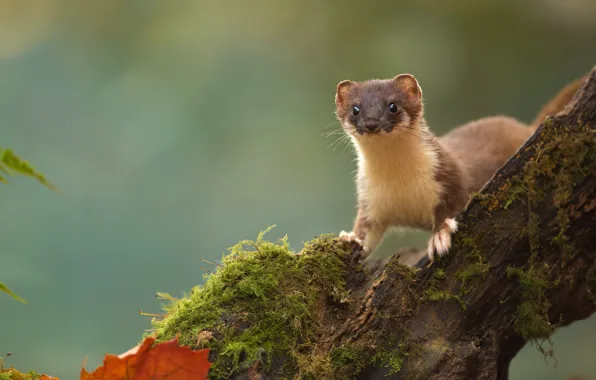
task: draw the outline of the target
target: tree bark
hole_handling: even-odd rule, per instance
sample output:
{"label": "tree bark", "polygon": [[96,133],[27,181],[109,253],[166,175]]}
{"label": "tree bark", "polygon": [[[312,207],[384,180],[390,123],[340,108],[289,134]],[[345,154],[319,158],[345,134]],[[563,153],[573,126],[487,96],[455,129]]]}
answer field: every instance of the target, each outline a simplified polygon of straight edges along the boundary
{"label": "tree bark", "polygon": [[[425,259],[414,269],[400,264],[398,254],[369,271],[361,271],[356,264],[359,253],[355,247],[346,279],[351,301],[341,304],[329,299],[320,320],[323,332],[315,349],[326,355],[337,347],[355,355],[347,355],[342,367],[334,367],[338,378],[378,379],[507,380],[509,363],[525,344],[531,342],[547,357],[553,355],[548,344],[550,336],[556,329],[589,317],[596,309],[596,143],[596,66],[584,85],[561,114],[547,120],[519,150],[470,201],[458,218],[460,229],[453,237],[453,246],[448,254],[427,269]],[[266,374],[253,367],[234,379],[262,379],[277,378],[285,361],[274,359]],[[372,360],[358,361],[358,355],[366,356]]]}
{"label": "tree bark", "polygon": [[[401,372],[385,377],[387,370],[370,366],[362,372],[359,379],[408,379],[413,378],[436,379],[507,379],[510,361],[528,341],[535,343],[547,356],[553,353],[543,344],[555,329],[589,317],[596,309],[596,160],[596,66],[584,86],[560,115],[546,121],[537,131],[469,203],[459,218],[461,229],[456,233],[452,250],[439,264],[419,272],[413,282],[403,280],[400,271],[393,270],[396,257],[391,258],[375,279],[370,281],[362,298],[359,312],[347,320],[342,334],[333,338],[338,342],[356,342],[370,335],[390,336],[397,330],[401,335],[395,342],[403,344],[403,332],[408,332],[409,347],[417,347],[418,354],[412,353],[404,360]],[[441,300],[420,303],[420,298],[430,288],[448,292]],[[415,313],[400,315],[404,303],[418,303]]]}

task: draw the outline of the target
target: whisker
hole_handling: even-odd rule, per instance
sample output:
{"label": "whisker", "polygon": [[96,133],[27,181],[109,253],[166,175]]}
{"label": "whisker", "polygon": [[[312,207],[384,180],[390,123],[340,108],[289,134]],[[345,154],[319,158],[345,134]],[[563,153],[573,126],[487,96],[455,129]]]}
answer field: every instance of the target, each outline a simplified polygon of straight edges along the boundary
{"label": "whisker", "polygon": [[329,147],[336,146],[332,149],[334,150],[341,142],[343,138],[343,136],[339,136],[330,144],[325,148],[331,148]]}
{"label": "whisker", "polygon": [[340,120],[337,120],[332,123],[327,124],[324,128],[326,129],[333,125],[340,125],[342,124],[338,121]]}
{"label": "whisker", "polygon": [[350,137],[346,134],[344,133],[333,141],[327,148],[333,147],[333,151],[335,151],[339,145],[344,144],[344,148],[342,151],[342,155],[348,145],[350,145]]}
{"label": "whisker", "polygon": [[345,144],[341,154],[340,153],[340,158],[343,157],[344,151],[345,153],[346,148],[351,147],[353,147],[349,138],[350,137],[346,135]]}
{"label": "whisker", "polygon": [[319,128],[327,129],[332,126],[339,124],[340,124],[339,121],[336,121],[332,122],[326,125],[322,125],[322,126],[320,125],[316,127]]}
{"label": "whisker", "polygon": [[345,135],[345,131],[344,133],[343,129],[333,131],[324,133],[321,135],[327,137],[333,136],[340,135]]}
{"label": "whisker", "polygon": [[[335,146],[333,150],[335,151],[339,145],[340,146],[342,144],[344,145],[344,149],[345,151],[345,147],[349,146],[351,142],[350,143],[349,138],[340,138]],[[342,151],[343,153],[343,150]]]}
{"label": "whisker", "polygon": [[322,132],[326,134],[330,133],[339,132],[343,131],[343,127],[341,127],[328,131]]}

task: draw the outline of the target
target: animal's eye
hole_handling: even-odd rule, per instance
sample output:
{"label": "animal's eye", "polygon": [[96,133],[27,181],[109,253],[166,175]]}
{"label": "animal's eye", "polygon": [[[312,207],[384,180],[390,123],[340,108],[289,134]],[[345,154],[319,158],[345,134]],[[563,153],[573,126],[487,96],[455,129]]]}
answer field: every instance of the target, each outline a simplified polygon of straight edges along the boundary
{"label": "animal's eye", "polygon": [[360,107],[358,106],[354,106],[352,110],[353,115],[355,116],[359,114],[360,112]]}
{"label": "animal's eye", "polygon": [[388,105],[388,109],[390,113],[397,113],[398,109],[398,107],[395,103],[391,103]]}

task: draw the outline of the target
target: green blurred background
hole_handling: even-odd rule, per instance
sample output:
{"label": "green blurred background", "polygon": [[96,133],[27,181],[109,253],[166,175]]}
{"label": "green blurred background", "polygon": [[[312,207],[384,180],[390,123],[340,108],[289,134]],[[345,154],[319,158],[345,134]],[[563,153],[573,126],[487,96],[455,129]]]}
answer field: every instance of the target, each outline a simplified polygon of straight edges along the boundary
{"label": "green blurred background", "polygon": [[[1,241],[0,279],[29,301],[27,306],[0,296],[0,353],[13,352],[7,364],[46,372],[66,380],[77,378],[82,361],[88,356],[87,368],[96,368],[105,353],[120,353],[134,345],[151,322],[137,311],[159,312],[156,290],[180,295],[202,281],[202,274],[214,268],[200,259],[217,260],[228,247],[245,238],[253,238],[268,225],[277,224],[270,239],[288,233],[294,250],[315,235],[350,228],[354,214],[353,157],[350,149],[323,134],[336,129],[333,98],[336,83],[344,79],[360,80],[411,72],[419,79],[426,101],[427,118],[432,129],[440,133],[474,118],[503,112],[529,122],[544,102],[570,81],[590,70],[596,62],[596,0],[528,1],[419,1],[417,5],[398,1],[235,1],[0,0],[0,145],[11,148],[30,161],[60,188],[56,194],[25,178],[0,187]],[[511,379],[561,379],[571,374],[596,375],[596,321],[595,317],[558,332],[553,340],[559,367],[548,366],[534,347],[526,347],[511,364]],[[380,252],[387,255],[400,246],[424,245],[427,234],[418,232],[387,239]]]}

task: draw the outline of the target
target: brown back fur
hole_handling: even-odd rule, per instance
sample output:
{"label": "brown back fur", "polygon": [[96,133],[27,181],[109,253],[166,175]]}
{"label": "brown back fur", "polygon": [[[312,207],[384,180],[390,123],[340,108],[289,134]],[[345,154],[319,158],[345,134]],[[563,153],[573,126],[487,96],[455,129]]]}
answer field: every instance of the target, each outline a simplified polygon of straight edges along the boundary
{"label": "brown back fur", "polygon": [[577,92],[584,84],[588,77],[587,75],[582,77],[567,85],[542,108],[530,126],[534,131],[543,123],[547,116],[555,116],[563,110]]}
{"label": "brown back fur", "polygon": [[533,134],[547,116],[555,116],[565,108],[579,88],[585,83],[587,75],[566,86],[543,107],[531,125],[528,126],[513,118],[505,116],[496,116],[483,118],[469,122],[452,130],[438,140],[460,161],[465,177],[469,180],[464,184],[469,192],[479,191],[493,175]]}
{"label": "brown back fur", "polygon": [[465,173],[467,192],[477,192],[492,176],[524,143],[534,133],[531,129],[515,119],[504,116],[494,116],[471,121],[451,131],[440,138],[441,143],[459,160]]}

